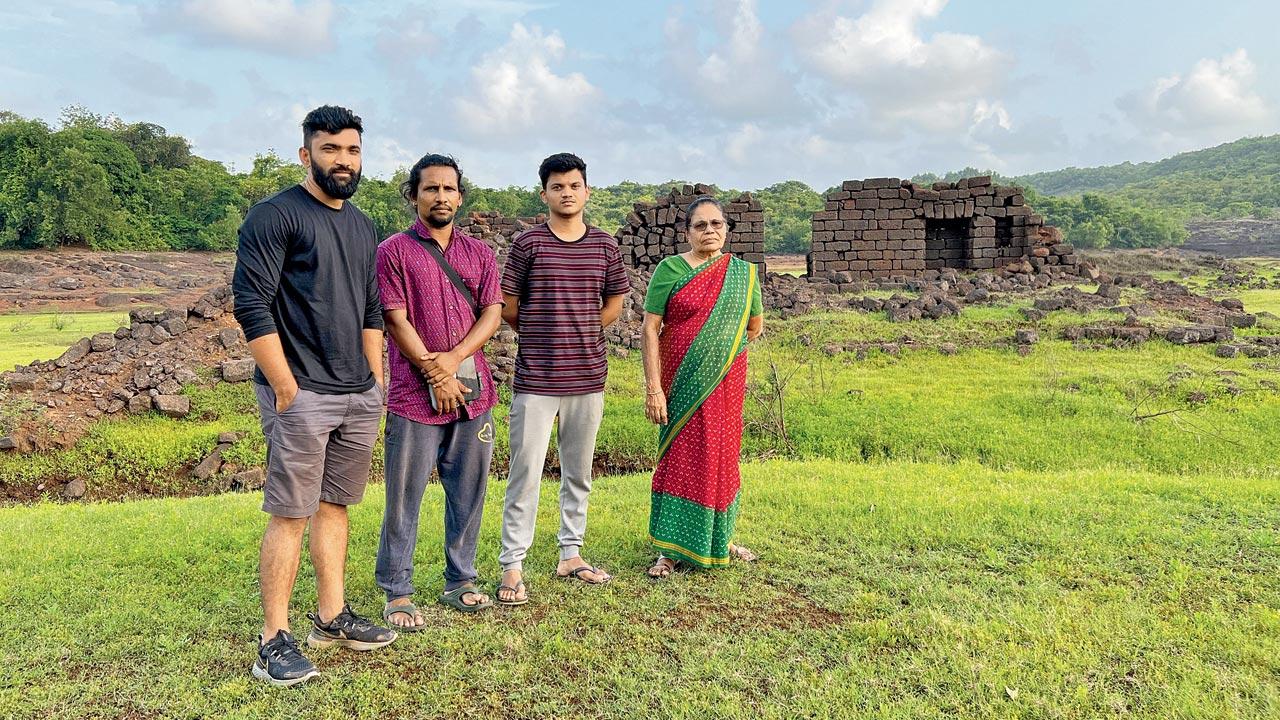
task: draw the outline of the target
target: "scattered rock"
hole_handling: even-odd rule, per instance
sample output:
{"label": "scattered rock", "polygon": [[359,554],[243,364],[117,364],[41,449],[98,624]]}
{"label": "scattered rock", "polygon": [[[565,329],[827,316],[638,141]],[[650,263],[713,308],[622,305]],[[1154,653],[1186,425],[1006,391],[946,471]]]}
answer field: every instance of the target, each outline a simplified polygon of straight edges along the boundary
{"label": "scattered rock", "polygon": [[160,323],[160,326],[168,333],[175,336],[180,334],[186,330],[187,326],[184,318],[173,317],[167,319]]}
{"label": "scattered rock", "polygon": [[38,378],[36,374],[32,373],[19,373],[15,372],[7,375],[5,382],[7,387],[10,392],[22,392],[34,390]]}
{"label": "scattered rock", "polygon": [[1216,352],[1216,356],[1223,358],[1233,358],[1238,356],[1240,352],[1240,348],[1237,346],[1229,344],[1218,345]]}
{"label": "scattered rock", "polygon": [[78,478],[69,481],[62,491],[63,497],[67,499],[78,499],[84,496],[87,490],[85,480]]}
{"label": "scattered rock", "polygon": [[206,480],[213,476],[222,466],[223,462],[222,457],[222,447],[220,444],[202,460],[192,471],[192,476],[197,479],[202,480]]}
{"label": "scattered rock", "polygon": [[1095,294],[1100,297],[1115,300],[1121,298],[1121,288],[1114,284],[1101,284],[1098,288]]}
{"label": "scattered rock", "polygon": [[222,346],[227,349],[231,349],[240,343],[243,336],[241,330],[237,328],[223,328],[219,333],[219,340]]}
{"label": "scattered rock", "polygon": [[1015,342],[1019,345],[1029,345],[1036,344],[1039,339],[1038,334],[1036,331],[1029,329],[1019,329],[1015,331]]}
{"label": "scattered rock", "polygon": [[107,293],[99,297],[95,302],[96,306],[108,308],[121,306],[129,304],[132,298],[131,294],[127,293],[114,292]]}
{"label": "scattered rock", "polygon": [[261,468],[253,468],[251,469],[239,472],[231,476],[230,481],[230,487],[241,490],[254,490],[261,489],[265,483],[265,471]]}
{"label": "scattered rock", "polygon": [[136,395],[129,399],[128,404],[128,409],[131,414],[139,414],[151,411],[153,403],[152,398],[149,394],[144,393]]}
{"label": "scattered rock", "polygon": [[190,398],[182,395],[157,395],[154,399],[154,406],[156,410],[169,417],[178,418],[186,417],[190,412]]}
{"label": "scattered rock", "polygon": [[254,360],[250,358],[224,361],[221,366],[221,375],[224,381],[229,382],[242,382],[250,380],[254,375],[254,371],[256,367]]}
{"label": "scattered rock", "polygon": [[112,350],[116,347],[117,341],[113,332],[103,332],[94,335],[91,339],[91,350],[94,352],[106,352]]}

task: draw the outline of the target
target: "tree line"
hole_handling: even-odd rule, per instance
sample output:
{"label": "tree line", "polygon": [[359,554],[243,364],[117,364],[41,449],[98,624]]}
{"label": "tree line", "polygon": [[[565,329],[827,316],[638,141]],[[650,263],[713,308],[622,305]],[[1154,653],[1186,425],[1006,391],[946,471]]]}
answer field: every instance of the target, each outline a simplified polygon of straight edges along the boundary
{"label": "tree line", "polygon": [[[73,106],[62,113],[57,126],[0,110],[0,248],[45,248],[75,245],[103,250],[234,250],[238,228],[250,205],[303,179],[301,166],[270,151],[256,157],[249,171],[233,173],[220,163],[192,154],[190,141],[150,122],[130,123]],[[1073,243],[1085,247],[1153,247],[1181,244],[1187,237],[1183,222],[1193,216],[1264,216],[1280,207],[1280,154],[1271,152],[1280,141],[1276,138],[1253,139],[1166,161],[1162,172],[1148,171],[1141,179],[1124,169],[1094,174],[1104,178],[1131,177],[1140,182],[1064,196],[1047,195],[1041,185],[1073,189],[1087,180],[1070,181],[1065,171],[1024,178],[996,178],[1000,182],[1028,185],[1028,202]],[[754,191],[767,216],[765,244],[767,252],[803,253],[809,248],[811,214],[824,208],[823,194],[793,179]],[[687,181],[672,180],[654,185],[629,181],[593,188],[586,220],[612,233],[624,224],[635,202],[651,201]],[[413,217],[398,191],[405,169],[386,179],[365,176],[354,202],[371,217],[381,237],[404,229]],[[531,217],[546,211],[536,188],[471,186],[463,210],[500,212],[507,216]],[[927,173],[913,178],[920,183],[993,173],[967,168],[942,176]],[[740,189],[717,190],[723,201],[738,196]]]}

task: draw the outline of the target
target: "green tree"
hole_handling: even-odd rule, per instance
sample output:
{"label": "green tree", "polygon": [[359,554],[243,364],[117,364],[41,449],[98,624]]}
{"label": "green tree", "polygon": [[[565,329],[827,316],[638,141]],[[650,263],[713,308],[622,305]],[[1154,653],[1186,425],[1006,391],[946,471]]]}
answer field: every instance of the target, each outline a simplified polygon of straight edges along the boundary
{"label": "green tree", "polygon": [[155,236],[141,232],[135,218],[121,206],[107,171],[95,162],[91,154],[73,144],[64,144],[37,173],[38,196],[37,201],[40,217],[37,235],[39,244],[47,247],[73,244],[84,245],[96,250],[158,249],[163,247]]}
{"label": "green tree", "polygon": [[140,122],[126,125],[122,123],[111,131],[120,141],[132,151],[144,171],[150,171],[156,168],[168,169],[186,167],[192,160],[189,141],[179,136],[169,136],[164,127],[151,123]]}
{"label": "green tree", "polygon": [[305,171],[300,164],[287,162],[271,149],[266,153],[255,156],[252,170],[240,177],[240,188],[244,210],[265,198],[302,181],[305,176]]}
{"label": "green tree", "polygon": [[812,214],[825,208],[824,198],[802,181],[791,180],[769,186],[755,193],[765,212],[765,248],[767,252],[803,253],[808,251],[811,243]]}
{"label": "green tree", "polygon": [[413,216],[408,205],[400,194],[399,185],[407,175],[407,171],[401,171],[388,180],[373,178],[362,178],[357,194],[353,199],[354,204],[371,217],[379,238],[385,238],[406,228],[413,222]]}
{"label": "green tree", "polygon": [[27,120],[9,112],[0,113],[0,247],[30,248],[43,245],[38,232],[43,218],[39,205],[39,187],[37,171],[46,165],[54,151],[53,133],[47,125],[37,120]]}
{"label": "green tree", "polygon": [[236,246],[236,230],[243,217],[242,206],[244,202],[237,179],[220,163],[196,157],[185,166],[170,169],[158,168],[149,173],[149,205],[153,213],[154,225],[168,247],[184,250],[227,250]]}

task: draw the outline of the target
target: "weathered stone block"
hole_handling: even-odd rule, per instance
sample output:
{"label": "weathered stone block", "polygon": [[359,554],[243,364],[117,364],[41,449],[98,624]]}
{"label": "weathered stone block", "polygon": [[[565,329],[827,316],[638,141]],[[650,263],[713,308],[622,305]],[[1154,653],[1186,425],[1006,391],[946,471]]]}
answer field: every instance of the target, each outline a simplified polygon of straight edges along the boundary
{"label": "weathered stone block", "polygon": [[179,395],[157,395],[154,399],[154,406],[156,410],[169,417],[178,418],[186,417],[190,412],[190,397]]}
{"label": "weathered stone block", "polygon": [[243,382],[249,380],[253,377],[256,364],[252,358],[247,358],[243,359],[236,359],[224,361],[221,365],[221,375],[224,381],[229,382]]}

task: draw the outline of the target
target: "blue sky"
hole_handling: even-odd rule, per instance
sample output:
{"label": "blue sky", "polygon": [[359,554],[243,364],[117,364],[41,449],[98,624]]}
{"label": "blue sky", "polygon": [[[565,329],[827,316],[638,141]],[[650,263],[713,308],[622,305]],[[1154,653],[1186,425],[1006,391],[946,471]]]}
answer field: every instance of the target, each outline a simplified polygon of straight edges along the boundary
{"label": "blue sky", "polygon": [[190,139],[198,153],[242,171],[268,147],[292,158],[299,141],[298,123],[309,108],[325,103],[348,105],[365,119],[366,172],[385,177],[428,151],[454,154],[474,182],[490,186],[536,184],[536,165],[548,153],[569,150],[585,157],[593,184],[678,178],[746,189],[798,178],[821,190],[844,179],[979,167],[1015,174],[1066,167],[1150,160],[1251,135],[1280,133],[1280,3],[927,0],[792,2],[713,0],[622,2],[337,2],[330,0],[55,0],[0,8],[8,41],[0,49],[0,108],[55,123],[62,107],[78,103],[95,112],[157,123]]}

